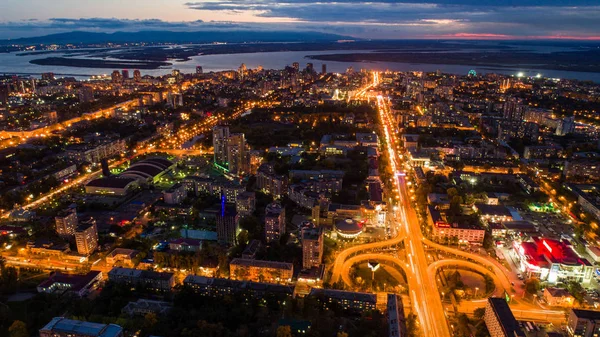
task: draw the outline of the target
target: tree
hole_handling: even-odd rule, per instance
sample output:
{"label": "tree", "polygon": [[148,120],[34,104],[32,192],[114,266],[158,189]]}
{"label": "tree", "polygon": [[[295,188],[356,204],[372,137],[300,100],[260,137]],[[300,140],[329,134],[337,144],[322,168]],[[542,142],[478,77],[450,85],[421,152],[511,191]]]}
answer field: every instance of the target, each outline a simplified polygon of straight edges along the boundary
{"label": "tree", "polygon": [[150,329],[158,322],[158,318],[156,314],[152,312],[148,312],[144,317],[144,327],[148,329]]}
{"label": "tree", "polygon": [[15,320],[11,325],[8,330],[9,334],[10,337],[29,337],[29,335],[26,324],[23,322],[19,320]]}
{"label": "tree", "polygon": [[449,198],[451,199],[456,196],[458,196],[458,190],[456,188],[452,187],[448,189],[447,188],[447,193]]}
{"label": "tree", "polygon": [[567,284],[567,289],[572,296],[580,303],[582,303],[584,299],[584,295],[585,290],[581,285],[580,283],[572,281]]}
{"label": "tree", "polygon": [[292,337],[291,329],[289,325],[288,327],[287,325],[285,326],[279,326],[277,329],[276,337]]}
{"label": "tree", "polygon": [[482,320],[485,314],[485,308],[478,308],[474,310],[473,314],[475,319],[480,320]]}
{"label": "tree", "polygon": [[532,295],[537,294],[540,288],[540,283],[539,279],[535,278],[530,278],[525,281],[525,289],[527,293]]}

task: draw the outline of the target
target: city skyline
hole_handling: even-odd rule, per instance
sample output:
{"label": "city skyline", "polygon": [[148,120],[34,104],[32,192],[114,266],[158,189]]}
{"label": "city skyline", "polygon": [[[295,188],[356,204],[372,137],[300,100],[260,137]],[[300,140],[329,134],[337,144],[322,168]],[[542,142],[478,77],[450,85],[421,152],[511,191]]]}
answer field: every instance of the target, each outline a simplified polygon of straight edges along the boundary
{"label": "city skyline", "polygon": [[589,40],[593,41],[600,40],[600,25],[596,19],[600,13],[600,7],[593,1],[586,0],[570,1],[509,1],[498,4],[492,1],[409,0],[401,2],[386,0],[368,2],[347,0],[339,1],[319,1],[307,0],[280,2],[269,0],[185,1],[169,1],[163,0],[119,2],[112,0],[102,2],[86,1],[73,6],[73,1],[63,0],[48,2],[38,0],[8,1],[0,16],[0,39],[8,39],[37,36],[79,30],[98,32],[159,30],[185,31],[224,30],[318,31],[366,39],[520,39]]}

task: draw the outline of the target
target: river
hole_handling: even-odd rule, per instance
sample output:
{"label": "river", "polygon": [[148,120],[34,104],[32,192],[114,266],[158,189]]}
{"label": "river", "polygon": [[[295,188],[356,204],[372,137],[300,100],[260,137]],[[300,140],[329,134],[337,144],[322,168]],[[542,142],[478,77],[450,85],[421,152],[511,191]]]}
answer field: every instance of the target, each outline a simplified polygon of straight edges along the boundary
{"label": "river", "polygon": [[[344,50],[336,51],[330,50],[326,51],[296,51],[203,55],[194,56],[189,61],[175,62],[170,66],[152,70],[141,70],[142,75],[162,75],[170,73],[172,69],[178,69],[185,73],[194,73],[196,66],[201,65],[205,72],[236,69],[244,62],[249,69],[261,66],[267,69],[280,69],[297,61],[303,66],[309,62],[313,62],[315,70],[320,71],[323,63],[327,65],[328,72],[344,72],[351,65],[356,72],[361,69],[376,70],[409,71],[433,71],[440,70],[445,73],[466,75],[469,70],[474,69],[478,74],[491,73],[498,73],[512,75],[522,73],[526,76],[533,76],[540,74],[545,77],[553,78],[587,80],[600,83],[600,73],[565,71],[515,67],[505,68],[481,66],[472,67],[463,65],[381,62],[343,62],[312,60],[306,57],[308,55],[362,53],[369,51]],[[35,55],[19,56],[15,53],[0,53],[0,74],[21,74],[37,76],[45,72],[52,72],[59,76],[73,76],[79,79],[87,79],[90,75],[110,74],[113,69],[84,68],[64,66],[47,66],[31,64],[30,60],[48,57],[48,55]],[[61,57],[65,54],[55,53],[51,56]]]}

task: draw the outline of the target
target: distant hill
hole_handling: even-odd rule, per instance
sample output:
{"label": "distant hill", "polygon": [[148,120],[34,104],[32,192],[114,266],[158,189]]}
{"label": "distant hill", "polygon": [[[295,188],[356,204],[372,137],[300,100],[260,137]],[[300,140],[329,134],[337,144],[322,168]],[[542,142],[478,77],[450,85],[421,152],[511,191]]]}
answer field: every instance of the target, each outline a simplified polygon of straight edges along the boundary
{"label": "distant hill", "polygon": [[112,43],[133,43],[137,42],[146,43],[201,43],[224,42],[234,43],[253,42],[316,42],[333,41],[343,39],[353,39],[352,37],[316,32],[278,31],[249,31],[245,30],[229,31],[213,31],[179,32],[167,31],[149,31],[104,33],[77,31],[54,34],[44,36],[6,40],[0,40],[0,45],[21,44],[89,44]]}

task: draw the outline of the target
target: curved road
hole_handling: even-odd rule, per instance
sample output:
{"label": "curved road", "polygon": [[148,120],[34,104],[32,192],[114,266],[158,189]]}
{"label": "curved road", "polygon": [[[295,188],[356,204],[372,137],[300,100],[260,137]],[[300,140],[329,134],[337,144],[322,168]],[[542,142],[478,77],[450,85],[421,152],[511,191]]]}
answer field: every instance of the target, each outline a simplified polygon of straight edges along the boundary
{"label": "curved road", "polygon": [[[513,293],[515,292],[511,284],[510,278],[506,275],[510,275],[510,270],[495,260],[484,257],[479,255],[466,252],[461,250],[438,244],[428,239],[423,238],[423,243],[435,249],[456,255],[464,258],[469,259],[488,267],[493,269],[492,270],[495,274],[496,278],[500,280],[502,287],[507,290],[511,290]],[[461,260],[447,260],[450,261],[463,261]]]}
{"label": "curved road", "polygon": [[453,260],[440,260],[433,263],[428,266],[428,270],[431,275],[436,275],[436,273],[439,268],[450,267],[458,267],[467,268],[475,271],[479,273],[489,275],[494,281],[495,286],[494,295],[497,296],[501,296],[505,289],[498,275],[488,269],[487,268],[473,262],[462,260]]}
{"label": "curved road", "polygon": [[400,243],[406,238],[402,235],[398,235],[391,239],[382,241],[364,244],[356,246],[350,247],[342,251],[337,255],[335,260],[333,264],[332,274],[330,279],[332,283],[337,283],[340,279],[341,273],[344,268],[345,263],[352,254],[361,253],[365,251],[370,250],[381,248],[386,248]]}

